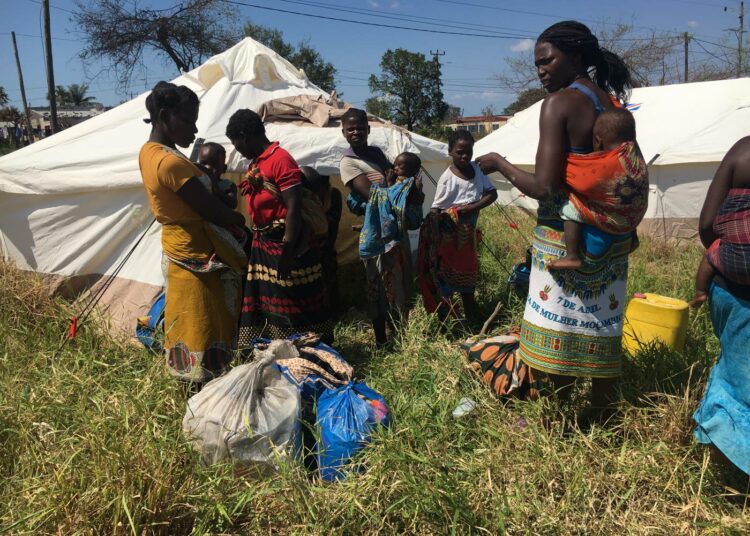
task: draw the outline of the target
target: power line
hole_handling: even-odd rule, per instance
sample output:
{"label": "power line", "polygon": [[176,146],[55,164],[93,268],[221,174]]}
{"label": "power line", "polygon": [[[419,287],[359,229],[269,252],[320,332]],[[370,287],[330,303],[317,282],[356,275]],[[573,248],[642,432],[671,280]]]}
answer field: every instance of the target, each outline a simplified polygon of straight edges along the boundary
{"label": "power line", "polygon": [[[511,28],[494,25],[476,24],[478,23],[456,20],[452,20],[429,17],[409,15],[400,15],[386,14],[380,11],[362,8],[354,8],[337,4],[322,2],[317,2],[306,0],[280,0],[282,2],[329,10],[332,8],[340,12],[346,12],[374,17],[442,27],[467,29],[468,30],[475,30],[483,28],[488,30],[480,30],[492,34],[502,34],[497,30],[507,30],[515,32],[522,31],[515,28]],[[533,37],[532,32],[528,31],[530,38]]]}
{"label": "power line", "polygon": [[737,50],[735,49],[737,48],[729,46],[717,43],[716,43],[702,39],[694,38],[697,41],[699,41],[703,43],[733,51],[733,52]]}
{"label": "power line", "polygon": [[319,19],[369,26],[437,34],[464,36],[465,37],[477,37],[499,39],[523,39],[528,37],[516,35],[498,35],[458,32],[446,31],[412,27],[393,25],[348,19],[307,13],[263,6],[235,0],[225,0],[226,3],[270,11]]}
{"label": "power line", "polygon": [[731,62],[725,58],[722,58],[712,53],[705,48],[702,43],[703,41],[699,39],[694,38],[693,41],[695,41],[698,45],[705,53],[714,58],[718,60],[726,63],[729,65],[733,65],[733,62]]}
{"label": "power line", "polygon": [[[567,20],[569,16],[551,14],[547,13],[499,7],[497,6],[457,0],[433,0],[437,2],[454,5],[457,4],[467,6],[506,12],[520,14],[538,16],[560,20]],[[620,23],[612,23],[600,20],[589,19],[576,17],[580,21],[611,26],[618,26]],[[647,29],[651,31],[666,32],[672,32],[676,30],[667,30],[659,28],[632,25],[633,28]]]}
{"label": "power line", "polygon": [[[41,35],[37,35],[18,33],[17,31],[16,36],[31,38],[35,38],[38,39],[43,37]],[[82,40],[78,39],[65,38],[57,37],[52,37],[53,40],[69,41],[76,42],[83,42]],[[9,32],[0,32],[0,35],[10,36],[12,34]]]}
{"label": "power line", "polygon": [[[69,13],[70,14],[76,14],[74,11],[59,7],[54,5],[50,5],[50,8]],[[33,3],[39,5],[41,5],[41,1],[37,0],[25,0],[28,2]]]}

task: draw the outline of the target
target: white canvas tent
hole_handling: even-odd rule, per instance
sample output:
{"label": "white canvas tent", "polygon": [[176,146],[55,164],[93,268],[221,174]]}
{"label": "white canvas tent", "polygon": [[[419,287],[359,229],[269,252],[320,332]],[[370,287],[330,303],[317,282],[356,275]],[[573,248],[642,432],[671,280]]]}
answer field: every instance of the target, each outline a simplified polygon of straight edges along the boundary
{"label": "white canvas tent", "polygon": [[[697,222],[707,189],[721,160],[734,143],[744,136],[750,135],[750,78],[641,88],[633,90],[628,106],[636,120],[638,142],[649,165],[650,179],[649,207],[643,223],[646,232],[676,238],[694,238],[697,234]],[[510,162],[532,171],[539,137],[539,113],[542,106],[540,102],[516,115],[503,127],[476,143],[474,156],[496,152],[506,157]],[[518,197],[519,192],[511,187],[500,175],[492,177],[500,190],[499,202],[533,209],[537,206],[532,200]]]}
{"label": "white canvas tent", "polygon": [[[75,291],[103,281],[129,252],[152,220],[138,166],[138,154],[151,129],[144,122],[146,93],[85,122],[0,158],[0,253],[21,268],[49,275],[53,285]],[[248,38],[173,81],[193,88],[201,100],[197,137],[226,146],[230,170],[240,173],[247,165],[231,146],[223,133],[233,111],[242,108],[258,109],[265,101],[297,95],[328,95],[307,80],[306,75],[270,49]],[[137,316],[143,314],[162,285],[160,227],[157,223],[146,234],[101,301],[117,324],[132,330]],[[337,175],[340,158],[347,146],[339,128],[302,127],[291,124],[268,124],[268,138],[279,141],[301,164],[313,166],[323,173]],[[373,126],[369,142],[382,148],[391,159],[406,149],[420,155],[427,170],[435,177],[444,169],[448,158],[445,144],[389,126]],[[355,237],[343,231],[339,248],[351,258]],[[435,192],[428,180],[425,191],[430,200]]]}

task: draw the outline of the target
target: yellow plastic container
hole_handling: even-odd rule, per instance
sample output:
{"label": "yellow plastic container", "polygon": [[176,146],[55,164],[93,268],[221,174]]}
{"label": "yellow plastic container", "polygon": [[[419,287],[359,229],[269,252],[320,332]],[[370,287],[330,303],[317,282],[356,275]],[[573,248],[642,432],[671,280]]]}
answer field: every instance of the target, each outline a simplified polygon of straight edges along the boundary
{"label": "yellow plastic container", "polygon": [[676,351],[681,351],[684,346],[687,331],[689,316],[688,303],[682,300],[649,293],[644,294],[636,294],[627,306],[623,331],[623,345],[626,351],[632,355],[638,352],[642,345],[657,340],[661,341],[669,348]]}

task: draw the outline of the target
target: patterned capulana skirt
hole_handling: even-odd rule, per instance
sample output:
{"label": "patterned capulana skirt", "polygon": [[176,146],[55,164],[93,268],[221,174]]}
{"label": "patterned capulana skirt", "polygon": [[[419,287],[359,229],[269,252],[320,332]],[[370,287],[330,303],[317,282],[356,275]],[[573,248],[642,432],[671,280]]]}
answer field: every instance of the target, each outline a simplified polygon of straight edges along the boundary
{"label": "patterned capulana skirt", "polygon": [[549,264],[565,255],[564,234],[560,220],[552,222],[539,222],[534,232],[530,285],[520,335],[519,357],[532,368],[553,374],[580,377],[613,378],[621,375],[622,353],[621,343],[624,314],[628,261],[631,244],[631,235],[609,235],[589,226],[584,226],[584,266],[578,270],[549,270]]}
{"label": "patterned capulana skirt", "polygon": [[325,305],[320,246],[316,244],[296,259],[288,279],[279,279],[277,271],[282,251],[284,231],[284,225],[277,225],[266,231],[255,231],[249,257],[248,271],[241,311],[238,346],[242,349],[250,347],[253,340],[257,338],[281,339],[297,333],[314,331],[325,340],[331,337],[333,326],[328,309]]}

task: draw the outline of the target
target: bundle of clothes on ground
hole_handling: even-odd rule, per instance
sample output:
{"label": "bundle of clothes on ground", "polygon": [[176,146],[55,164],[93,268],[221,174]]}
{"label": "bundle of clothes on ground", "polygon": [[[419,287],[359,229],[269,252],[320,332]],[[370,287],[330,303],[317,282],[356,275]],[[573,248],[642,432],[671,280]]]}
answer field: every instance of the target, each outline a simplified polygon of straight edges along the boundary
{"label": "bundle of clothes on ground", "polygon": [[282,459],[295,458],[303,460],[308,468],[317,470],[324,481],[334,481],[343,478],[348,471],[360,471],[363,464],[353,462],[355,455],[365,446],[377,429],[389,425],[391,418],[390,409],[381,395],[353,378],[353,369],[335,349],[323,343],[313,334],[302,334],[279,340],[257,339],[253,342],[254,354],[252,361],[235,367],[227,373],[207,383],[201,391],[189,398],[183,424],[183,431],[193,447],[207,464],[228,460],[255,467],[262,473],[277,467]]}

